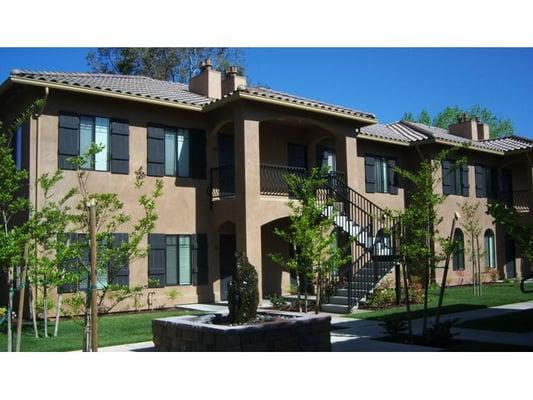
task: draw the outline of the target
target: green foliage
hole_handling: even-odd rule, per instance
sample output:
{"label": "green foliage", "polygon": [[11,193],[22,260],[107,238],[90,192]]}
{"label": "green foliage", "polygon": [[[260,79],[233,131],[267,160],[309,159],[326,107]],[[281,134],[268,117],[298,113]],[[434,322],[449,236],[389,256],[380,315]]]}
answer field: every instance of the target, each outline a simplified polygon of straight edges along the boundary
{"label": "green foliage", "polygon": [[[290,226],[288,230],[276,228],[273,232],[279,237],[292,246],[295,250],[293,257],[285,257],[280,254],[271,254],[270,257],[285,268],[299,276],[307,275],[321,288],[327,276],[349,261],[350,256],[346,254],[346,248],[340,248],[336,246],[336,238],[333,232],[335,214],[325,217],[325,208],[333,206],[333,199],[328,198],[325,202],[319,203],[317,199],[317,193],[324,188],[329,172],[328,168],[313,168],[306,177],[294,174],[289,174],[285,176],[290,192],[295,199],[289,201],[288,205],[292,212],[289,218]],[[304,282],[299,282],[301,287]]]}
{"label": "green foliage", "polygon": [[457,333],[453,333],[452,330],[458,323],[459,319],[454,318],[435,324],[431,327],[427,329],[427,337],[428,343],[437,346],[444,346],[455,336],[457,336]]}
{"label": "green foliage", "polygon": [[241,74],[244,73],[243,53],[241,49],[223,48],[190,48],[99,48],[88,53],[87,60],[89,65],[94,72],[129,75],[142,75],[157,79],[186,83],[199,72],[199,65],[201,61],[210,58],[215,69],[223,72],[231,66],[237,66]]}
{"label": "green foliage", "polygon": [[401,316],[397,316],[399,317],[394,317],[381,320],[379,324],[387,335],[394,339],[398,339],[403,336],[406,332],[408,327],[406,319]]}
{"label": "green foliage", "polygon": [[389,288],[377,288],[370,294],[367,300],[365,305],[370,308],[378,309],[388,307],[396,303],[396,294],[395,289]]}
{"label": "green foliage", "polygon": [[410,122],[417,122],[435,126],[445,129],[447,129],[449,125],[456,123],[461,116],[466,114],[473,118],[479,118],[480,122],[487,123],[490,127],[490,136],[493,138],[504,136],[512,135],[514,130],[513,125],[510,119],[501,119],[495,116],[491,110],[482,107],[478,105],[475,105],[465,110],[456,106],[452,107],[446,107],[432,118],[428,112],[424,109],[416,119],[410,111],[404,114],[403,120]]}
{"label": "green foliage", "polygon": [[166,295],[169,300],[174,301],[182,294],[176,289],[174,288],[166,292]]}
{"label": "green foliage", "polygon": [[506,232],[515,242],[515,243],[525,257],[531,262],[533,262],[533,223],[528,223],[524,221],[516,210],[512,206],[508,206],[501,202],[497,202],[488,205],[487,214],[489,214],[494,218],[496,223],[502,225]]}
{"label": "green foliage", "polygon": [[149,278],[147,287],[150,288],[158,288],[162,287],[161,281],[158,279]]}
{"label": "green foliage", "polygon": [[278,310],[283,309],[286,305],[287,303],[284,297],[280,295],[274,294],[269,299],[271,303],[273,308]]}
{"label": "green foliage", "polygon": [[258,278],[257,271],[253,265],[249,263],[248,259],[244,253],[237,252],[235,255],[236,259],[236,263],[231,280],[228,285],[228,296],[229,322],[232,324],[244,324],[252,321],[256,319],[258,304],[259,306]]}

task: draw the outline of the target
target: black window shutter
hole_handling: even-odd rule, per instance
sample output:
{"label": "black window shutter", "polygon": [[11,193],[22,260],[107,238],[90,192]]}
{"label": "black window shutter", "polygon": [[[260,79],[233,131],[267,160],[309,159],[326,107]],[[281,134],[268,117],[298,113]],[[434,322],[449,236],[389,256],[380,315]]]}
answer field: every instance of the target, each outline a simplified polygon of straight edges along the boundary
{"label": "black window shutter", "polygon": [[468,165],[462,165],[461,168],[461,192],[462,196],[464,196],[468,197],[469,195],[469,177],[468,175],[469,169]]}
{"label": "black window shutter", "polygon": [[398,183],[397,174],[395,170],[397,163],[396,159],[388,159],[387,161],[388,173],[388,192],[395,195],[398,194]]}
{"label": "black window shutter", "polygon": [[365,156],[365,176],[366,192],[369,193],[374,193],[375,191],[376,181],[375,183],[376,178],[375,165],[375,157],[371,156]]}
{"label": "black window shutter", "polygon": [[454,177],[451,173],[452,166],[451,161],[447,160],[442,160],[442,177],[443,193],[444,195],[455,194],[455,182]]}
{"label": "black window shutter", "polygon": [[189,130],[190,144],[190,173],[192,178],[197,179],[206,179],[206,134],[205,130],[193,129]]}
{"label": "black window shutter", "polygon": [[[113,283],[115,284],[129,286],[129,260],[125,260],[125,262],[118,271],[114,267],[114,274]],[[113,248],[119,248],[124,242],[128,242],[128,233],[113,233],[113,239],[112,244]]]}
{"label": "black window shutter", "polygon": [[165,139],[164,128],[155,126],[147,126],[147,175],[152,176],[163,176],[165,168],[165,144],[164,137]]}
{"label": "black window shutter", "polygon": [[70,163],[68,159],[79,155],[79,118],[77,115],[68,113],[61,113],[59,116],[58,149],[58,168],[61,169],[74,170],[75,166]]}
{"label": "black window shutter", "polygon": [[111,166],[111,172],[119,174],[129,174],[129,125],[127,121],[121,121],[115,120],[111,122],[111,158],[110,162]]}
{"label": "black window shutter", "polygon": [[497,198],[498,196],[499,187],[498,178],[498,168],[494,167],[490,167],[491,175],[491,184],[490,193],[487,192],[489,197],[493,198]]}
{"label": "black window shutter", "polygon": [[[73,258],[72,259],[64,260],[61,265],[61,267],[64,271],[74,273],[78,271],[77,259]],[[58,289],[59,293],[68,293],[77,291],[77,282],[71,282],[61,285]],[[70,243],[75,243],[77,240],[77,233],[68,233],[61,236],[58,240],[70,241]]]}
{"label": "black window shutter", "polygon": [[476,165],[475,168],[475,177],[476,193],[476,197],[478,198],[482,198],[487,197],[486,176],[486,167],[480,165]]}
{"label": "black window shutter", "polygon": [[148,273],[149,279],[158,280],[161,286],[166,286],[166,242],[164,234],[149,234],[148,237],[149,250],[148,261]]}
{"label": "black window shutter", "polygon": [[208,284],[208,255],[207,234],[198,234],[193,236],[193,285],[204,285]]}

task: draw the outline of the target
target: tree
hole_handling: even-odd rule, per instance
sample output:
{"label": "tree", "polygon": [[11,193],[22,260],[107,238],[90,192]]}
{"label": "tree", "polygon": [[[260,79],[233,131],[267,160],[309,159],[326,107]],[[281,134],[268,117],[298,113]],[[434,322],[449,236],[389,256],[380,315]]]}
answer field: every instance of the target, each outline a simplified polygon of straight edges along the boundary
{"label": "tree", "polygon": [[482,230],[477,214],[480,203],[476,202],[475,204],[466,203],[461,206],[462,222],[461,224],[464,230],[467,235],[468,251],[472,265],[473,275],[473,281],[474,295],[481,295],[482,291],[481,266],[480,261],[482,254],[479,247],[479,236]]}
{"label": "tree", "polygon": [[98,48],[89,52],[87,58],[88,63],[92,71],[101,73],[131,75],[142,75],[156,79],[186,83],[199,72],[199,63],[208,58],[212,61],[214,66],[217,70],[224,71],[231,66],[237,66],[241,74],[244,74],[243,55],[242,50],[234,48],[192,48]]}
{"label": "tree", "polygon": [[478,105],[465,109],[455,106],[450,106],[446,107],[432,118],[428,112],[424,109],[416,119],[411,112],[406,112],[402,119],[409,122],[417,122],[435,126],[445,129],[450,125],[456,123],[461,116],[466,114],[473,118],[479,118],[480,122],[489,124],[490,130],[490,136],[493,138],[512,135],[514,131],[512,123],[510,119],[500,119],[491,111]]}
{"label": "tree", "polygon": [[[439,173],[442,161],[448,158],[458,148],[449,148],[440,151],[434,160],[428,159],[422,160],[416,170],[412,171],[396,167],[396,172],[412,185],[407,205],[403,211],[392,212],[398,223],[399,228],[397,233],[399,237],[398,254],[405,266],[406,278],[409,282],[413,275],[420,277],[423,284],[424,293],[423,330],[425,336],[427,328],[428,306],[428,292],[432,274],[439,262],[445,260],[450,251],[452,245],[447,237],[442,236],[436,227],[443,221],[438,212],[438,206],[442,204],[447,196],[436,192],[435,188],[439,185],[442,179]],[[454,163],[452,170],[459,168],[466,161],[462,159]],[[435,251],[435,244],[440,244],[440,251]],[[410,295],[407,293],[407,301]]]}
{"label": "tree", "polygon": [[19,116],[13,121],[4,125],[0,120],[0,217],[2,228],[0,235],[0,266],[7,274],[8,301],[7,308],[7,351],[12,351],[13,342],[12,333],[13,300],[15,292],[20,288],[15,285],[18,279],[17,273],[24,262],[24,246],[26,239],[22,228],[16,219],[23,217],[23,213],[29,210],[29,200],[24,194],[24,189],[28,176],[27,172],[23,170],[18,171],[13,155],[12,143],[14,132],[39,109],[44,106],[44,100],[40,99],[33,103]]}
{"label": "tree", "polygon": [[[311,279],[316,288],[317,299],[315,305],[315,312],[319,312],[321,301],[321,295],[324,289],[324,284],[328,275],[336,271],[339,267],[349,261],[350,257],[343,248],[336,246],[336,237],[333,232],[335,213],[326,213],[327,207],[333,207],[333,199],[329,198],[324,202],[318,202],[317,193],[324,189],[329,171],[325,168],[313,168],[307,177],[289,173],[285,177],[290,193],[296,199],[288,201],[288,205],[292,212],[289,218],[290,225],[288,230],[276,228],[274,233],[289,244],[294,249],[292,257],[284,257],[280,254],[270,254],[273,260],[298,276],[298,301],[300,305],[300,295],[303,291],[307,296],[307,278]],[[307,297],[304,303],[307,312]]]}
{"label": "tree", "polygon": [[[163,183],[161,179],[157,179],[151,191],[141,194],[137,201],[144,213],[138,221],[134,222],[126,240],[120,240],[115,234],[126,230],[124,225],[132,222],[131,217],[124,209],[124,204],[116,193],[98,193],[89,191],[88,183],[91,175],[90,171],[83,168],[98,153],[104,149],[100,144],[93,144],[86,153],[78,157],[69,158],[69,162],[76,168],[78,200],[71,217],[72,225],[71,233],[77,232],[82,238],[70,244],[75,249],[75,263],[69,267],[78,271],[78,281],[85,282],[89,292],[90,261],[88,256],[91,244],[88,239],[90,226],[88,209],[87,205],[93,202],[96,204],[97,275],[99,279],[98,306],[98,314],[107,313],[119,303],[136,294],[140,288],[121,284],[119,278],[120,271],[128,264],[138,259],[147,257],[148,247],[141,244],[153,229],[158,218],[156,207],[156,200],[162,195]],[[85,296],[84,317],[84,350],[88,352],[91,347],[90,340],[90,327],[98,321],[90,321],[90,296]],[[134,189],[138,191],[142,191],[145,181],[145,174],[140,167],[135,173],[136,177]],[[110,303],[106,302],[109,296]]]}

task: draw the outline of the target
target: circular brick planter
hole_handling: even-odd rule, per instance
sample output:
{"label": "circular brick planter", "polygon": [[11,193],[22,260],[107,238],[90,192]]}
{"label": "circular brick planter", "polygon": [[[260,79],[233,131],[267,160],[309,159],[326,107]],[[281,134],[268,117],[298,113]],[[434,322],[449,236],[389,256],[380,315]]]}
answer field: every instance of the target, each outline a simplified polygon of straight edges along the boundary
{"label": "circular brick planter", "polygon": [[331,351],[330,326],[331,318],[326,316],[302,315],[295,313],[270,311],[272,312],[259,312],[258,315],[278,316],[282,318],[274,321],[254,324],[233,326],[208,323],[206,316],[187,316],[156,319],[152,321],[153,339],[155,346],[155,351]]}

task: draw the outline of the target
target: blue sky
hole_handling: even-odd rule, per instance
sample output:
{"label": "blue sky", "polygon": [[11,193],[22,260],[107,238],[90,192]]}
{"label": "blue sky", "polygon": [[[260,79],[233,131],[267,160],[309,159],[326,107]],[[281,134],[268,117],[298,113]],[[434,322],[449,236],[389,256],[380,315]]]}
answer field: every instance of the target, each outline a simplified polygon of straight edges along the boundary
{"label": "blue sky", "polygon": [[[533,49],[504,49],[446,48],[442,49],[408,48],[381,48],[377,49],[341,48],[245,48],[246,71],[253,84],[266,84],[271,88],[367,111],[374,112],[381,122],[389,122],[399,119],[407,110],[417,113],[425,107],[432,115],[448,105],[466,107],[477,104],[490,109],[501,118],[510,118],[513,122],[516,134],[533,137]],[[82,48],[0,48],[0,80],[4,80],[12,68],[38,69],[68,71],[87,71],[86,56],[88,49]]]}

